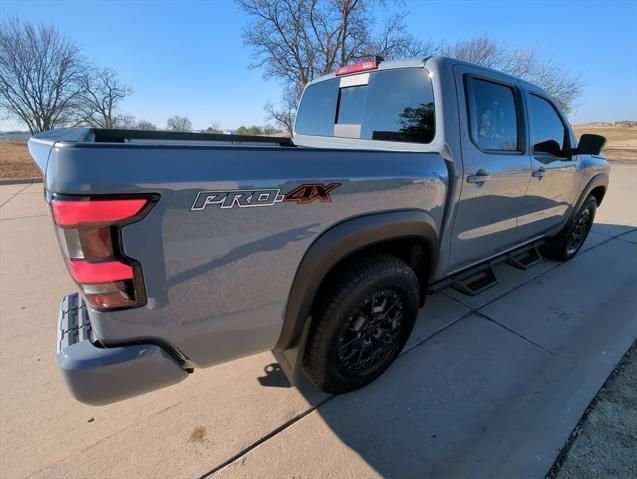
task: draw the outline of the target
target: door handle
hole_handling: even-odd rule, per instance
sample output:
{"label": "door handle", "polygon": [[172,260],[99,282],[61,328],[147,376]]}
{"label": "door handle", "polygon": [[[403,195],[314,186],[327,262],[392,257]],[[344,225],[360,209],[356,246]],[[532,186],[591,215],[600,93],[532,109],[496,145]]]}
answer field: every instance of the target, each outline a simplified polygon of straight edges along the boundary
{"label": "door handle", "polygon": [[481,169],[473,175],[469,175],[467,178],[467,182],[469,183],[473,183],[480,184],[490,180],[490,176],[485,170]]}
{"label": "door handle", "polygon": [[532,177],[538,178],[539,179],[543,178],[544,175],[546,171],[544,168],[539,168],[539,169],[532,171]]}

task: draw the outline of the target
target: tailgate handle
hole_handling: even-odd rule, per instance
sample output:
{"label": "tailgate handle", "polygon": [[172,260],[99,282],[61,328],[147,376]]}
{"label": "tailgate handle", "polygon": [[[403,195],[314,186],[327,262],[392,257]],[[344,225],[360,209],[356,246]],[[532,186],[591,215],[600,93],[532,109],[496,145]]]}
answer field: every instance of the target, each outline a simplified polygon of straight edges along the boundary
{"label": "tailgate handle", "polygon": [[477,171],[475,175],[470,175],[466,178],[468,183],[473,183],[480,184],[490,180],[490,175],[483,169],[481,169]]}

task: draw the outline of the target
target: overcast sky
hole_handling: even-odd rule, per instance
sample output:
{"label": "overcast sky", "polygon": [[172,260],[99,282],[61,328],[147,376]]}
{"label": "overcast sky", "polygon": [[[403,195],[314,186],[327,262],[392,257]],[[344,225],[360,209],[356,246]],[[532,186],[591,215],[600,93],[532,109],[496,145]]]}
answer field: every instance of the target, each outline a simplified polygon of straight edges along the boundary
{"label": "overcast sky", "polygon": [[[0,17],[15,16],[25,20],[50,22],[78,42],[86,56],[101,65],[112,67],[135,92],[122,106],[123,111],[164,127],[168,117],[177,114],[190,116],[195,129],[204,129],[214,121],[231,130],[243,125],[265,124],[263,104],[279,100],[280,86],[274,81],[264,82],[259,71],[249,70],[250,49],[242,44],[241,29],[247,19],[231,0],[171,2],[167,1],[107,2],[1,0]],[[577,109],[570,119],[576,123],[596,121],[637,120],[637,1],[491,1],[487,2],[455,1],[414,1],[405,1],[401,8],[409,13],[407,20],[411,32],[422,38],[450,42],[484,34],[513,48],[533,47],[544,57],[550,58],[566,69],[581,73],[587,82]],[[25,129],[17,122],[0,120],[0,130]]]}

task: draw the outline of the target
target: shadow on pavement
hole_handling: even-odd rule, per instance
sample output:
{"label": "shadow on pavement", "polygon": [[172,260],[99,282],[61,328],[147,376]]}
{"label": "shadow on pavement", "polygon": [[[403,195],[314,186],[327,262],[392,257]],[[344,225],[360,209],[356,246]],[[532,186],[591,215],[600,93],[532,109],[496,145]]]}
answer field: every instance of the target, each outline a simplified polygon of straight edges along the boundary
{"label": "shadow on pavement", "polygon": [[287,388],[292,387],[291,384],[284,373],[279,363],[274,362],[269,364],[264,367],[264,376],[258,377],[257,379],[259,383],[263,386],[268,387],[282,387]]}
{"label": "shadow on pavement", "polygon": [[[499,298],[473,308],[443,294],[434,295],[420,315],[414,333],[421,336],[409,344],[388,372],[367,388],[345,395],[324,399],[319,407],[246,454],[248,459],[225,470],[247,476],[266,466],[275,475],[296,474],[309,470],[318,475],[376,474],[392,477],[544,477],[579,419],[614,367],[637,337],[637,243],[622,239],[636,236],[634,226],[596,224],[593,231],[602,236],[570,262],[536,266],[513,277],[512,283],[498,286],[504,289]],[[264,386],[283,387],[282,372],[271,363],[259,381]],[[294,457],[271,462],[288,444],[294,444]],[[321,394],[315,391],[308,400],[315,405]],[[324,439],[336,435],[338,441]],[[448,316],[441,322],[438,315]]]}

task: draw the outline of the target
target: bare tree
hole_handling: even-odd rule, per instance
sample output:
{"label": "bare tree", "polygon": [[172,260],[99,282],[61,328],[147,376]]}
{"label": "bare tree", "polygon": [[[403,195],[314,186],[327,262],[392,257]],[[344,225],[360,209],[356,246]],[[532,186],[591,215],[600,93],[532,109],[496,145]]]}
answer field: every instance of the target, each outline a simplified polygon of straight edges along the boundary
{"label": "bare tree", "polygon": [[279,129],[274,126],[270,124],[265,125],[261,127],[262,134],[268,136],[273,135],[277,133],[279,133]]}
{"label": "bare tree", "polygon": [[202,130],[203,133],[219,134],[224,132],[223,131],[219,123],[217,122],[212,122],[211,124],[206,130]]}
{"label": "bare tree", "polygon": [[135,129],[140,130],[158,130],[157,126],[152,123],[152,122],[144,120],[140,120],[136,122]]}
{"label": "bare tree", "polygon": [[32,134],[64,125],[69,121],[72,107],[81,90],[79,81],[84,69],[84,63],[75,44],[65,37],[54,26],[37,25],[12,18],[0,22],[0,109],[24,121]]}
{"label": "bare tree", "polygon": [[192,125],[191,121],[188,117],[176,115],[171,117],[167,121],[167,129],[170,130],[183,132],[192,130]]}
{"label": "bare tree", "polygon": [[291,132],[298,101],[304,85],[314,78],[333,71],[339,66],[372,58],[378,54],[388,59],[416,55],[426,56],[438,50],[439,46],[430,41],[426,42],[418,41],[406,31],[403,13],[389,15],[381,29],[376,28],[374,9],[383,6],[383,0],[237,0],[238,5],[252,20],[243,31],[244,42],[254,49],[254,60],[250,67],[261,69],[265,79],[278,79],[284,87],[284,97],[282,103],[277,107],[269,103],[266,107],[267,116]]}
{"label": "bare tree", "polygon": [[371,59],[378,55],[386,59],[393,59],[419,56],[424,57],[438,53],[442,50],[442,43],[429,39],[419,39],[408,32],[405,22],[406,12],[400,12],[392,15],[386,19],[382,28],[379,34],[370,36],[363,53],[358,60]]}
{"label": "bare tree", "polygon": [[117,128],[130,129],[135,129],[137,124],[137,120],[136,119],[133,115],[128,114],[119,116],[116,126]]}
{"label": "bare tree", "polygon": [[149,121],[143,120],[138,120],[132,115],[119,115],[116,120],[115,124],[113,128],[123,128],[127,130],[155,130],[158,128],[154,124]]}
{"label": "bare tree", "polygon": [[483,35],[464,41],[460,41],[445,48],[444,54],[457,59],[468,61],[520,77],[536,84],[547,91],[557,102],[562,109],[568,113],[575,107],[574,102],[578,98],[585,83],[579,74],[567,72],[549,60],[539,58],[538,53],[534,49],[511,50],[498,44],[487,36]]}
{"label": "bare tree", "polygon": [[500,69],[506,62],[506,51],[489,38],[483,35],[468,40],[458,41],[457,43],[449,45],[444,49],[444,54],[453,58],[466,61],[484,66],[489,68]]}
{"label": "bare tree", "polygon": [[80,82],[82,89],[75,103],[75,110],[76,124],[99,128],[115,128],[121,117],[118,109],[120,102],[132,93],[132,89],[123,84],[118,78],[117,73],[109,68],[95,69],[91,68],[81,76]]}
{"label": "bare tree", "polygon": [[291,136],[292,136],[298,101],[301,95],[292,89],[288,88],[284,91],[282,99],[279,105],[275,105],[271,102],[266,103],[264,107],[266,114],[266,119],[274,121],[278,126],[285,130]]}
{"label": "bare tree", "polygon": [[119,115],[114,127],[119,128],[141,130],[156,130],[158,129],[156,125],[149,121],[143,120],[137,120],[134,116],[130,115]]}

